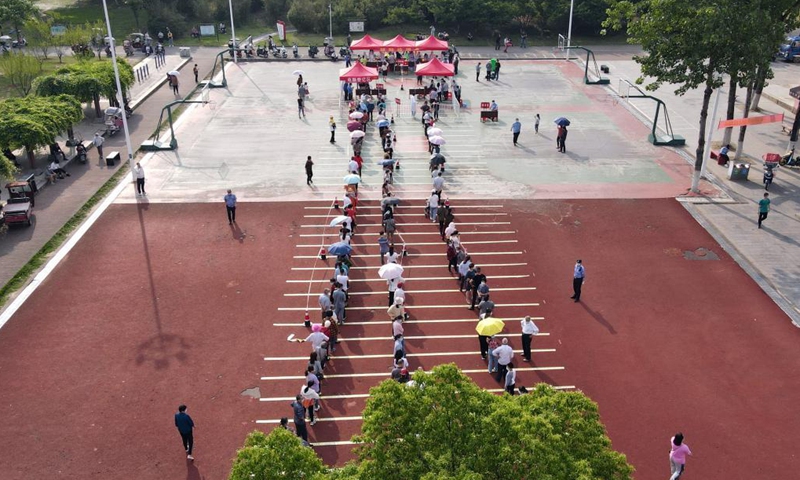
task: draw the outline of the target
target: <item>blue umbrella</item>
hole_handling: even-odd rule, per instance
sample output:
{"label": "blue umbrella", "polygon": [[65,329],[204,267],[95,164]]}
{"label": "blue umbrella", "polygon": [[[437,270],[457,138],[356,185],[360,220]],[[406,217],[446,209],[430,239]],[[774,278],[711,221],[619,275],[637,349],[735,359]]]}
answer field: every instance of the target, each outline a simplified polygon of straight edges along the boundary
{"label": "blue umbrella", "polygon": [[349,255],[352,251],[352,247],[345,242],[339,242],[331,244],[328,248],[328,252],[333,255]]}
{"label": "blue umbrella", "polygon": [[383,119],[376,122],[376,125],[379,127],[388,127],[390,124],[389,120]]}
{"label": "blue umbrella", "polygon": [[570,122],[567,118],[563,117],[559,117],[553,121],[555,124],[561,126],[569,126]]}
{"label": "blue umbrella", "polygon": [[394,165],[395,161],[394,159],[385,159],[377,163],[383,166],[389,166]]}

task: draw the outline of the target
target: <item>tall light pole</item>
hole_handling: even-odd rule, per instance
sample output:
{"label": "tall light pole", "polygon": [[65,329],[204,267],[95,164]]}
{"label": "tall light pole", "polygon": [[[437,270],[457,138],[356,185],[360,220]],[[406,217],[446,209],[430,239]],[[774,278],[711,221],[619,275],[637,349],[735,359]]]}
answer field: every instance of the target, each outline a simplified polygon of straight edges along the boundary
{"label": "tall light pole", "polygon": [[112,56],[112,61],[117,92],[116,93],[117,101],[121,108],[122,112],[123,129],[128,153],[128,161],[132,175],[134,171],[133,154],[126,115],[122,95],[122,89],[119,75],[119,71],[117,63],[117,59],[115,51],[115,41],[112,32],[107,7],[106,0],[103,0],[103,4],[108,36],[110,44]]}
{"label": "tall light pole", "polygon": [[329,37],[331,40],[333,39],[332,34],[332,5],[333,4],[329,3]]}
{"label": "tall light pole", "polygon": [[573,21],[574,0],[570,0],[570,9],[567,42],[566,55],[565,59],[569,59],[570,54],[571,38],[572,25]]}
{"label": "tall light pole", "polygon": [[[234,64],[238,63],[237,60],[237,47],[235,33],[234,20],[232,4],[232,0],[229,0],[229,6],[231,23],[232,39]],[[224,69],[224,63],[223,66]]]}

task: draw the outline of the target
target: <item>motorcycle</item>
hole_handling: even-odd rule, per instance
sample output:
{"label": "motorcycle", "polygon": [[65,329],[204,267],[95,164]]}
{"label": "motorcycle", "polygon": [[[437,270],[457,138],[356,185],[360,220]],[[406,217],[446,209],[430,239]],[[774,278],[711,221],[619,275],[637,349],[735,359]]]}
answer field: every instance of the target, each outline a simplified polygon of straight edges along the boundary
{"label": "motorcycle", "polygon": [[774,169],[777,168],[777,165],[769,163],[764,164],[765,167],[763,177],[763,183],[765,186],[765,190],[769,190],[770,185],[773,183],[774,177]]}
{"label": "motorcycle", "polygon": [[318,48],[317,46],[309,46],[308,49],[308,54],[309,58],[315,58],[318,54],[319,49]]}
{"label": "motorcycle", "polygon": [[333,61],[337,61],[338,59],[337,55],[336,54],[332,45],[326,45],[324,51],[325,56],[329,58]]}
{"label": "motorcycle", "polygon": [[87,163],[88,158],[87,153],[87,151],[83,144],[84,143],[79,143],[76,147],[76,155],[79,161],[83,164]]}
{"label": "motorcycle", "polygon": [[292,48],[293,54],[293,58],[298,59],[296,58],[300,58],[299,51],[297,44],[295,43]]}
{"label": "motorcycle", "polygon": [[800,156],[794,156],[796,150],[792,149],[782,156],[780,162],[779,161],[780,166],[800,166]]}

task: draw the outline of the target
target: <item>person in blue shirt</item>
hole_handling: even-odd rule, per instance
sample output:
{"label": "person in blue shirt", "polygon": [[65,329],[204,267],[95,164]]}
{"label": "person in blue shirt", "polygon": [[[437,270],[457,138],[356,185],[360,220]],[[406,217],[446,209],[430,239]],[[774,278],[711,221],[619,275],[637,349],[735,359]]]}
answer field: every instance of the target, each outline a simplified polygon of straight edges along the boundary
{"label": "person in blue shirt", "polygon": [[236,205],[237,199],[230,189],[227,190],[227,195],[224,196],[229,224],[236,223]]}
{"label": "person in blue shirt", "polygon": [[580,299],[581,291],[585,276],[585,270],[582,264],[582,260],[578,259],[574,267],[573,284],[574,295],[570,298],[579,303]]}
{"label": "person in blue shirt", "polygon": [[519,120],[519,118],[516,118],[514,123],[512,124],[511,129],[511,130],[513,134],[513,146],[517,146],[518,139],[521,131],[521,124]]}
{"label": "person in blue shirt", "polygon": [[185,404],[178,407],[178,413],[175,414],[175,424],[180,434],[184,448],[187,454],[187,459],[194,460],[192,455],[193,445],[193,431],[194,425],[193,421],[189,415],[185,413],[187,408]]}

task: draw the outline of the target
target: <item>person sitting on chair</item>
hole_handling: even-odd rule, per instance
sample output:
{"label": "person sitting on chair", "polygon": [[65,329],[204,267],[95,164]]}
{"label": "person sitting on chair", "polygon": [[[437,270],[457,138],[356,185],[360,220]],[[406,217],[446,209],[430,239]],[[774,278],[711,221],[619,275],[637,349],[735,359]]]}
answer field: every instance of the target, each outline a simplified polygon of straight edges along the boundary
{"label": "person sitting on chair", "polygon": [[718,165],[725,166],[727,166],[729,159],[728,153],[730,149],[730,144],[725,144],[727,145],[723,146],[719,153],[718,158]]}
{"label": "person sitting on chair", "polygon": [[63,169],[62,169],[56,159],[52,161],[48,168],[48,173],[51,172],[57,175],[59,179],[63,179],[66,176],[72,176]]}

